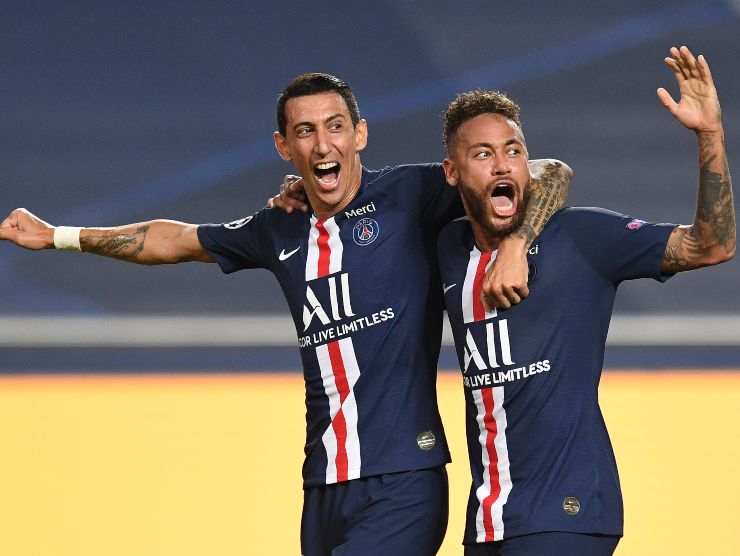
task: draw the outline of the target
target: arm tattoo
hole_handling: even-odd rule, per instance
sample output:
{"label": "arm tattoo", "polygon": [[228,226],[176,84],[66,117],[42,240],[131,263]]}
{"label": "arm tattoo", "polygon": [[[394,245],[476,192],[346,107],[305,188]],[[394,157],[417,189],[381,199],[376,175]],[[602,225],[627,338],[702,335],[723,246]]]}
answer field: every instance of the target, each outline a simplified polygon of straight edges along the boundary
{"label": "arm tattoo", "polygon": [[136,232],[130,233],[110,235],[88,236],[80,239],[80,243],[83,251],[119,259],[131,261],[135,262],[138,255],[142,252],[147,234],[149,230],[149,225],[137,227]]}
{"label": "arm tattoo", "polygon": [[734,254],[736,238],[736,229],[731,181],[726,158],[724,139],[704,134],[699,134],[699,150],[700,174],[695,220],[693,225],[677,227],[672,233],[667,244],[662,265],[664,271],[675,272],[696,268],[724,260],[721,256]]}
{"label": "arm tattoo", "polygon": [[713,154],[701,168],[697,210],[697,220],[705,222],[713,235],[726,252],[731,252],[735,242],[735,219],[733,207],[731,181],[726,164],[723,173],[714,172],[709,170],[709,166],[717,158],[717,154]]}
{"label": "arm tattoo", "polygon": [[569,169],[565,168],[563,164],[557,161],[548,161],[538,176],[533,175],[533,181],[530,186],[532,191],[524,221],[517,231],[511,235],[525,239],[527,246],[540,234],[554,213],[564,206],[572,175]]}

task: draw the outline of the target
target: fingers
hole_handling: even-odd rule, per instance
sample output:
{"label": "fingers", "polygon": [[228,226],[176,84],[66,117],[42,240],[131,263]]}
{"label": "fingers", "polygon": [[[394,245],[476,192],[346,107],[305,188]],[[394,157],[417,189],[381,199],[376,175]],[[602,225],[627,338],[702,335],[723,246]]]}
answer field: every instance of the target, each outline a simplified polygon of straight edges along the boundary
{"label": "fingers", "polygon": [[509,309],[514,305],[518,304],[529,295],[529,288],[525,285],[516,287],[512,286],[499,286],[495,287],[488,284],[489,288],[487,288],[485,283],[481,293],[481,301],[484,307],[487,312],[491,311],[494,307],[500,309]]}
{"label": "fingers", "polygon": [[285,175],[283,184],[279,186],[279,194],[272,197],[267,200],[267,207],[280,209],[288,213],[291,213],[296,210],[306,213],[308,210],[308,205],[304,202],[305,195],[302,181],[300,177],[291,175]]}
{"label": "fingers", "polygon": [[702,76],[705,80],[712,81],[712,77],[710,69],[706,60],[703,55],[699,55],[697,61],[697,65]]}
{"label": "fingers", "polygon": [[4,227],[0,227],[0,240],[6,240],[14,242],[18,243],[17,242],[18,229],[11,227],[6,227],[2,226]]}
{"label": "fingers", "polygon": [[679,48],[671,47],[670,52],[673,58],[665,58],[666,63],[676,75],[677,79],[699,79],[704,80],[711,79],[711,74],[707,62],[703,55],[699,55],[696,59],[692,52],[685,45]]}
{"label": "fingers", "polygon": [[660,88],[657,90],[657,94],[660,100],[667,109],[674,115],[678,109],[678,105],[667,90],[663,88]]}
{"label": "fingers", "polygon": [[276,196],[268,199],[267,204],[267,208],[277,208],[289,213],[291,213],[296,210],[306,213],[308,210],[308,205],[298,198],[292,197],[287,189]]}
{"label": "fingers", "polygon": [[286,187],[290,186],[290,185],[299,181],[302,179],[300,176],[290,175],[285,175],[283,185]]}
{"label": "fingers", "polygon": [[288,202],[284,198],[282,193],[275,196],[268,200],[268,208],[277,208],[282,210],[287,213],[291,213],[294,211],[294,207]]}

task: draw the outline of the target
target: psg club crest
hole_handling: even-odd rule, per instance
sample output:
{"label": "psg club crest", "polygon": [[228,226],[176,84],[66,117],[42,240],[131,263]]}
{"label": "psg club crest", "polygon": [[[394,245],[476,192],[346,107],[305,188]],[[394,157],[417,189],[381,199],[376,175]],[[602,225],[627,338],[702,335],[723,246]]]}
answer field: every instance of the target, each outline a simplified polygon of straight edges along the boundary
{"label": "psg club crest", "polygon": [[379,231],[379,225],[373,218],[363,218],[356,223],[353,229],[353,240],[357,245],[364,246],[373,242],[378,237]]}

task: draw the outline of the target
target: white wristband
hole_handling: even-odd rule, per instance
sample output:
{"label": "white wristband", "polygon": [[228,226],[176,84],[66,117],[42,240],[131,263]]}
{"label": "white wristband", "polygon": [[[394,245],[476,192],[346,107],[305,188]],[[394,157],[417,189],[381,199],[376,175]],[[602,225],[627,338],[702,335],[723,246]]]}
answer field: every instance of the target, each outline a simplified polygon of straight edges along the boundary
{"label": "white wristband", "polygon": [[81,227],[75,227],[59,226],[55,228],[53,239],[55,248],[61,250],[66,250],[81,251],[80,237]]}

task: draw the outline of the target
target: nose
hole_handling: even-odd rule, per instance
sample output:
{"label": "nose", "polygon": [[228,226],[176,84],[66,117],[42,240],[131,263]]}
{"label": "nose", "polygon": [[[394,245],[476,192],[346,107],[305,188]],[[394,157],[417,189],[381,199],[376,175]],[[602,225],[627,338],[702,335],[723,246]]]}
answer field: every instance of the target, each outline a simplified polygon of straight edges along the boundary
{"label": "nose", "polygon": [[331,151],[331,145],[329,139],[329,134],[326,130],[322,129],[318,129],[316,132],[316,142],[314,146],[314,150],[316,154],[322,157],[328,155]]}
{"label": "nose", "polygon": [[507,174],[511,172],[511,168],[505,155],[498,155],[494,157],[494,162],[492,168],[492,173],[495,175],[503,175]]}

